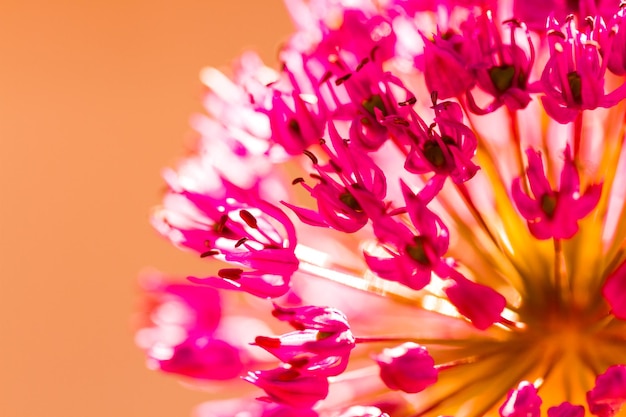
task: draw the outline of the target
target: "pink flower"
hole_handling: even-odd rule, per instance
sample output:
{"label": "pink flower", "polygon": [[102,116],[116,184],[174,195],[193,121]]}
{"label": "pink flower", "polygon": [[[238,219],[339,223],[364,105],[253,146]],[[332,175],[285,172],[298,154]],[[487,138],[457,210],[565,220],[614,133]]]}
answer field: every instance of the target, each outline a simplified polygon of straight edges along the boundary
{"label": "pink flower", "polygon": [[264,298],[273,298],[285,294],[288,290],[289,279],[297,267],[298,262],[293,253],[296,243],[295,231],[289,218],[277,207],[260,198],[257,186],[247,190],[238,187],[219,177],[222,189],[205,193],[201,193],[184,190],[184,185],[172,185],[172,191],[165,200],[165,206],[155,214],[153,222],[159,230],[177,244],[184,246],[199,252],[201,257],[217,257],[236,264],[236,268],[224,268],[218,271],[217,277],[193,278],[194,282],[221,288],[243,290]]}
{"label": "pink flower", "polygon": [[281,307],[275,304],[272,315],[279,320],[288,322],[294,328],[300,330],[310,329],[319,330],[323,332],[341,332],[349,329],[347,318],[339,310],[327,307],[311,306],[306,306],[291,308]]}
{"label": "pink flower", "polygon": [[282,404],[296,408],[309,408],[319,401],[325,398],[328,394],[329,385],[327,380],[324,376],[306,375],[302,375],[298,372],[292,369],[283,367],[270,370],[252,372],[244,379],[257,386],[266,392],[269,400]]}
{"label": "pink flower", "polygon": [[587,393],[587,398],[589,405],[589,410],[593,415],[601,417],[611,417],[619,412],[620,408],[626,401],[626,366],[622,365],[617,365],[607,369],[605,373],[597,376],[595,387]]}
{"label": "pink flower", "polygon": [[[350,127],[350,140],[366,150],[371,151],[380,148],[388,139],[387,129],[381,123],[383,119],[397,114],[401,103],[413,98],[412,94],[405,88],[400,80],[388,72],[384,72],[379,62],[367,59],[360,64],[357,71],[346,75],[338,80],[346,89],[348,104],[341,105],[337,110],[337,117],[345,114],[348,119],[354,120]],[[399,91],[394,93],[394,89]]]}
{"label": "pink flower", "polygon": [[461,96],[475,85],[476,78],[470,67],[470,43],[461,35],[450,30],[444,34],[438,33],[430,39],[424,38],[424,75],[429,91],[435,91],[442,100]]}
{"label": "pink flower", "polygon": [[[211,68],[202,71],[207,115],[191,119],[200,137],[195,153],[164,174],[168,189],[151,220],[158,231],[178,247],[191,250],[207,261],[207,271],[189,279],[203,285],[159,288],[158,306],[139,338],[153,368],[208,380],[241,376],[248,384],[231,382],[218,395],[240,397],[242,401],[209,403],[199,409],[199,417],[243,416],[258,417],[430,417],[446,415],[521,417],[582,417],[586,410],[600,417],[612,417],[626,400],[624,369],[626,365],[626,148],[623,6],[607,1],[537,1],[285,0],[296,29],[279,50],[280,69],[270,69],[252,52],[241,56],[230,78]],[[215,290],[229,297],[221,314]]]}
{"label": "pink flower", "polygon": [[276,306],[274,312],[275,317],[281,320],[289,321],[298,331],[285,334],[277,338],[273,337],[257,336],[254,344],[261,347],[302,374],[307,374],[327,376],[339,375],[347,368],[350,351],[355,347],[355,341],[349,329],[345,316],[337,310],[328,308],[310,307],[299,307],[292,309],[287,309]]}
{"label": "pink flower", "polygon": [[580,405],[573,405],[568,402],[564,402],[559,405],[548,409],[548,417],[583,417],[585,413],[585,408]]}
{"label": "pink flower", "polygon": [[573,121],[582,110],[594,109],[598,107],[611,107],[624,98],[624,92],[622,88],[615,90],[607,95],[604,88],[607,60],[601,56],[602,44],[598,43],[603,39],[601,35],[606,29],[602,20],[597,19],[583,31],[576,30],[574,20],[569,19],[566,24],[566,34],[562,33],[556,20],[550,18],[548,28],[548,38],[550,42],[551,56],[541,76],[543,91],[546,95],[540,98],[548,115],[558,122],[563,124]]}
{"label": "pink flower", "polygon": [[[387,122],[392,133],[408,145],[410,149],[405,162],[405,169],[409,172],[417,174],[433,173],[431,180],[435,185],[432,191],[423,194],[435,195],[442,189],[444,180],[448,177],[458,184],[468,181],[474,176],[478,168],[472,161],[476,151],[477,142],[473,132],[463,122],[463,113],[460,106],[456,103],[447,101],[436,104],[436,96],[433,108],[435,115],[433,124],[429,125],[412,110],[410,116],[411,121],[390,117]],[[426,203],[433,198],[425,198]],[[437,125],[439,132],[434,129]]]}
{"label": "pink flower", "polygon": [[[370,13],[353,6],[343,9],[342,24],[338,27],[331,27],[325,24],[324,20],[329,15],[321,16],[321,24],[322,38],[315,52],[316,57],[321,60],[327,60],[327,57],[339,51],[339,57],[346,61],[353,60],[357,62],[375,52],[376,57],[384,61],[393,56],[396,36],[388,19],[383,16]],[[364,5],[368,1],[360,3]],[[320,4],[320,10],[324,7]]]}
{"label": "pink flower", "polygon": [[517,208],[525,219],[532,234],[539,239],[569,239],[578,231],[578,221],[588,215],[597,205],[601,195],[602,185],[598,184],[589,185],[583,194],[580,193],[580,185],[579,174],[574,164],[568,146],[564,154],[565,161],[561,172],[560,187],[558,191],[552,189],[545,174],[540,152],[529,149],[526,152],[528,159],[528,167],[526,171],[530,188],[535,198],[531,198],[522,190],[521,179],[517,178],[513,182],[511,192]]}
{"label": "pink flower", "polygon": [[[534,49],[529,33],[523,24],[515,20],[507,21],[510,32],[509,44],[504,43],[498,27],[489,13],[482,16],[476,21],[471,29],[466,42],[476,43],[479,47],[470,49],[473,53],[471,64],[475,71],[477,83],[479,87],[493,97],[492,102],[482,108],[477,105],[471,91],[467,92],[468,105],[474,113],[481,114],[493,112],[503,105],[507,106],[509,110],[519,110],[525,108],[529,103],[531,99],[527,86],[534,60]],[[529,50],[528,55],[518,44],[521,31],[525,45]]]}
{"label": "pink flower", "polygon": [[540,417],[540,408],[542,401],[538,395],[537,390],[533,385],[526,381],[524,381],[519,384],[517,388],[509,392],[506,402],[500,407],[499,412],[501,417]]}
{"label": "pink flower", "polygon": [[477,329],[484,330],[500,320],[502,312],[506,306],[506,299],[496,291],[490,287],[478,284],[468,280],[456,271],[451,270],[450,273],[453,283],[444,289],[448,298],[461,314],[468,318]]}
{"label": "pink flower", "polygon": [[215,332],[220,321],[221,313],[220,298],[216,289],[166,282],[153,275],[146,282],[148,291],[154,305],[149,312],[149,322],[137,332],[136,339],[139,346],[145,350],[150,368],[203,380],[223,380],[236,378],[244,368],[239,350],[230,344],[215,337]]}
{"label": "pink flower", "polygon": [[529,27],[535,30],[546,30],[546,21],[550,16],[554,16],[558,21],[564,21],[568,15],[576,15],[582,18],[589,16],[600,15],[605,19],[610,17],[615,11],[615,4],[610,0],[579,0],[575,1],[561,0],[547,0],[543,1],[531,0],[516,0],[514,3],[513,15],[522,20],[528,23]]}
{"label": "pink flower", "polygon": [[414,231],[406,225],[393,219],[390,214],[372,218],[374,233],[383,249],[390,256],[378,257],[366,253],[365,259],[369,267],[382,278],[398,282],[416,290],[421,289],[430,282],[431,274],[441,270],[443,263],[442,258],[448,248],[449,241],[448,230],[438,216],[426,208],[426,204],[417,196],[413,195],[404,183],[402,187],[408,213],[413,224]]}
{"label": "pink flower", "polygon": [[626,25],[625,12],[622,6],[619,11],[612,17],[608,23],[607,27],[611,29],[604,35],[609,38],[604,41],[605,48],[601,52],[606,55],[607,65],[608,70],[618,75],[622,75],[626,74]]}
{"label": "pink flower", "polygon": [[434,366],[434,361],[425,348],[414,343],[408,342],[392,349],[385,349],[382,354],[376,356],[376,360],[380,368],[381,378],[387,387],[394,390],[400,390],[409,393],[416,393],[422,391],[437,381],[437,371]]}
{"label": "pink flower", "polygon": [[268,116],[273,134],[272,139],[284,148],[286,152],[292,155],[296,155],[300,154],[311,145],[317,142],[323,131],[323,119],[313,111],[311,104],[306,102],[301,93],[293,91],[290,96],[275,89],[272,101],[272,107],[268,112]]}
{"label": "pink flower", "polygon": [[322,227],[331,227],[343,232],[352,233],[361,229],[368,222],[368,214],[361,205],[364,204],[363,197],[357,199],[357,195],[368,194],[369,200],[381,202],[377,206],[382,207],[382,201],[386,194],[386,182],[383,172],[366,154],[359,149],[348,149],[349,145],[340,137],[334,125],[328,126],[332,149],[324,141],[321,145],[330,157],[329,164],[321,166],[313,154],[308,155],[313,159],[314,167],[317,171],[315,177],[319,182],[312,188],[301,178],[295,181],[304,187],[317,202],[318,211],[297,207],[284,201],[283,204],[292,209],[301,221],[310,225]]}

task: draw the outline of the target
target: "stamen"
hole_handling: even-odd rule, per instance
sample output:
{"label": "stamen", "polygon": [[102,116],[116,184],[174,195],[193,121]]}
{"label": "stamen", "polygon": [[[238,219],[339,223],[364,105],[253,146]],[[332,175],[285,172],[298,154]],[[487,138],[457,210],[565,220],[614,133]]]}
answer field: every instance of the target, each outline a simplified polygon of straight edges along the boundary
{"label": "stamen", "polygon": [[471,364],[475,363],[483,357],[479,355],[474,355],[476,356],[472,356],[440,364],[435,365],[435,369],[439,371],[443,371],[457,367],[463,365]]}
{"label": "stamen", "polygon": [[241,210],[239,213],[240,218],[251,228],[256,229],[258,229],[258,226],[256,218],[248,211],[246,210]]}
{"label": "stamen", "polygon": [[436,91],[432,91],[430,95],[432,105],[435,106],[437,105],[438,97],[438,92]]}
{"label": "stamen", "polygon": [[515,66],[503,64],[498,66],[491,67],[488,71],[489,76],[495,88],[501,93],[507,91],[513,84],[514,77],[515,75]]}
{"label": "stamen", "polygon": [[365,65],[370,61],[369,58],[365,57],[367,58],[362,59],[358,65],[357,64],[356,71],[360,71],[363,67]]}
{"label": "stamen", "polygon": [[411,97],[405,101],[399,102],[398,105],[401,106],[405,106],[414,105],[417,101],[418,100],[414,97]]}
{"label": "stamen", "polygon": [[209,250],[200,254],[200,257],[203,258],[210,257],[216,255],[220,253],[218,250],[210,249],[212,250]]}
{"label": "stamen", "polygon": [[348,73],[336,79],[335,84],[337,86],[339,86],[349,79],[352,75],[351,73]]}
{"label": "stamen", "polygon": [[498,320],[498,324],[500,324],[511,330],[520,331],[525,330],[527,329],[527,325],[525,323],[521,322],[517,322],[506,318],[501,316],[499,322]]}
{"label": "stamen", "polygon": [[222,278],[233,280],[236,280],[241,278],[241,274],[245,271],[239,268],[223,268],[218,271],[218,276]]}
{"label": "stamen", "polygon": [[352,209],[357,212],[363,212],[363,209],[356,198],[348,191],[343,192],[345,193],[340,194],[339,199],[339,200]]}
{"label": "stamen", "polygon": [[582,85],[581,78],[580,74],[576,71],[572,71],[567,74],[567,79],[568,83],[573,99],[576,103],[581,104],[582,102]]}
{"label": "stamen", "polygon": [[308,150],[304,150],[303,152],[305,156],[306,156],[311,160],[314,165],[316,165],[318,164],[318,160],[316,156],[310,151]]}

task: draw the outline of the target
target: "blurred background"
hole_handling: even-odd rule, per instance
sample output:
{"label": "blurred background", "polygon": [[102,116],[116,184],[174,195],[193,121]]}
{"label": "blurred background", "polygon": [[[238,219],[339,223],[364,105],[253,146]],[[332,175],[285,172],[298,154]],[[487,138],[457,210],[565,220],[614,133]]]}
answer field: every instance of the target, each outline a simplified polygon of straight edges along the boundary
{"label": "blurred background", "polygon": [[0,417],[189,416],[193,406],[208,398],[208,393],[189,391],[169,376],[146,370],[142,353],[134,346],[131,319],[138,302],[137,274],[146,265],[179,274],[198,272],[205,268],[195,256],[177,251],[153,232],[148,223],[149,209],[159,202],[163,186],[160,176],[161,167],[174,164],[186,152],[192,133],[187,124],[190,114],[201,111],[199,70],[208,65],[226,69],[238,54],[253,47],[266,61],[275,64],[277,47],[292,29],[281,0],[79,0],[33,1],[1,0],[0,19]]}

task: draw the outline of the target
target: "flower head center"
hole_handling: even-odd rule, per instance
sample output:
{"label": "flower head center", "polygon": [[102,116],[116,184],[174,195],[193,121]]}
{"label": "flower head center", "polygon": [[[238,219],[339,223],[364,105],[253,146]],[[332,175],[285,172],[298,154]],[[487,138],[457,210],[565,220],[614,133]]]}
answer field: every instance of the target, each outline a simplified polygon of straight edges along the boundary
{"label": "flower head center", "polygon": [[567,78],[570,90],[572,94],[572,97],[576,103],[582,103],[582,90],[581,77],[577,71],[572,71],[567,74]]}
{"label": "flower head center", "polygon": [[347,206],[357,212],[362,212],[363,210],[361,206],[353,194],[348,191],[346,191],[339,195],[339,200]]}
{"label": "flower head center", "polygon": [[371,116],[376,116],[375,109],[379,109],[385,116],[387,113],[382,97],[378,94],[375,94],[367,99],[363,100],[362,105]]}
{"label": "flower head center", "polygon": [[422,236],[415,236],[413,239],[413,244],[406,245],[405,249],[410,258],[414,260],[423,265],[429,265],[430,261],[427,255],[425,248],[426,238]]}
{"label": "flower head center", "polygon": [[557,204],[557,197],[551,194],[544,194],[541,198],[541,207],[542,211],[546,214],[546,216],[550,218],[553,217]]}
{"label": "flower head center", "polygon": [[502,64],[504,65],[494,66],[488,70],[489,76],[495,88],[501,93],[507,90],[512,86],[515,73],[515,68],[511,65]]}
{"label": "flower head center", "polygon": [[[441,146],[438,141],[433,139],[425,142],[423,149],[424,157],[434,166],[439,168],[446,164],[446,156]],[[454,139],[444,135],[441,139],[441,142],[445,145],[449,146],[455,144]]]}

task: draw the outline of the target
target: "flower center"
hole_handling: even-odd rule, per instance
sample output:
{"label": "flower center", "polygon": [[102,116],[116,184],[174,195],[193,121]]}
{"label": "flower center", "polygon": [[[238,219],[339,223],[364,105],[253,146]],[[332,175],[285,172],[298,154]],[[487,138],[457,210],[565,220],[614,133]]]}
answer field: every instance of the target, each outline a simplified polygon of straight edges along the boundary
{"label": "flower center", "polygon": [[[626,330],[625,323],[607,314],[608,310],[599,294],[594,307],[580,308],[570,300],[561,299],[525,318],[527,327],[518,331],[506,342],[504,348],[508,350],[512,369],[521,369],[526,374],[522,377],[538,386],[545,408],[558,405],[565,400],[578,404],[586,404],[585,394],[594,386],[596,376],[612,365],[625,362],[626,354],[623,350],[623,341],[622,336]],[[516,365],[517,362],[529,364],[529,369],[524,370]]]}
{"label": "flower center", "polygon": [[576,103],[582,103],[582,90],[581,77],[579,73],[575,71],[567,73],[567,78],[568,82],[573,98]]}
{"label": "flower center", "polygon": [[507,90],[512,86],[515,73],[515,69],[512,65],[508,65],[504,65],[496,66],[491,67],[488,71],[491,80],[495,88],[501,93]]}
{"label": "flower center", "polygon": [[421,236],[415,236],[413,239],[414,244],[406,245],[405,249],[409,256],[414,260],[423,265],[429,265],[430,262],[425,249],[425,245],[426,241],[425,237]]}
{"label": "flower center", "polygon": [[339,200],[347,206],[357,212],[362,212],[363,210],[356,198],[348,191],[346,191],[339,195]]}
{"label": "flower center", "polygon": [[551,219],[554,214],[554,212],[556,208],[557,202],[557,200],[555,196],[548,194],[544,194],[541,198],[541,208],[544,213]]}
{"label": "flower center", "polygon": [[375,108],[379,109],[385,116],[387,113],[382,97],[378,94],[373,94],[370,98],[363,100],[362,105],[370,115],[375,116]]}
{"label": "flower center", "polygon": [[[423,149],[424,156],[431,164],[438,168],[440,168],[445,165],[446,161],[446,156],[443,149],[437,141],[432,139],[425,142]],[[450,146],[456,144],[453,139],[449,137],[444,135],[441,139],[444,145]]]}

